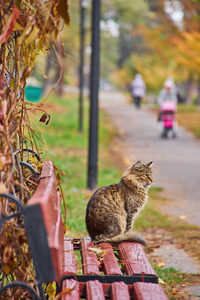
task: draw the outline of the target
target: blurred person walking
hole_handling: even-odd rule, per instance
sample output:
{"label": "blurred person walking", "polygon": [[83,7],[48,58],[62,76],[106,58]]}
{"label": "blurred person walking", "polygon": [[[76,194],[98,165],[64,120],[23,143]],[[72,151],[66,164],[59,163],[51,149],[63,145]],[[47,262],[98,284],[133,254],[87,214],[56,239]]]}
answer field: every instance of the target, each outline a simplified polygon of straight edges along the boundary
{"label": "blurred person walking", "polygon": [[131,91],[133,99],[133,101],[134,105],[138,108],[140,108],[141,104],[141,100],[144,96],[146,92],[146,87],[145,82],[144,82],[141,74],[136,74],[134,79],[131,84]]}

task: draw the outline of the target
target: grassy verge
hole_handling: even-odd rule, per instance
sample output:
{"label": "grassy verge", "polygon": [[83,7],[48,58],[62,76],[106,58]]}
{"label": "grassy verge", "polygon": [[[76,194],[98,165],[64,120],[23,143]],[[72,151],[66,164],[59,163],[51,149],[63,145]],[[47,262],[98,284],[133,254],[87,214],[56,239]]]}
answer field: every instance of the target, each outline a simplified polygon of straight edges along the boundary
{"label": "grassy verge", "polygon": [[200,138],[200,107],[195,105],[179,105],[178,110],[178,123],[193,133],[196,137]]}
{"label": "grassy verge", "polygon": [[[33,117],[36,124],[35,130],[40,132],[39,137],[45,141],[44,145],[40,142],[40,147],[43,152],[43,158],[53,160],[54,164],[63,171],[66,175],[61,177],[63,190],[67,206],[67,215],[66,224],[67,234],[73,237],[80,237],[87,234],[85,223],[85,209],[92,192],[86,189],[87,183],[87,157],[88,135],[88,108],[89,104],[86,99],[84,103],[84,133],[78,133],[78,99],[74,96],[67,96],[59,99],[53,96],[45,104],[45,110],[51,117],[50,123],[47,126],[42,123],[38,123],[39,115]],[[152,237],[153,244],[156,244],[155,239],[155,232],[161,229],[173,238],[176,243],[181,244],[184,249],[189,252],[200,261],[199,246],[200,237],[198,228],[187,224],[182,221],[166,217],[161,214],[159,207],[165,199],[161,199],[159,193],[162,189],[154,187],[150,191],[150,200],[138,218],[135,224],[135,228],[147,234],[151,228],[153,232]],[[126,167],[124,163],[115,138],[118,134],[115,128],[111,123],[109,118],[104,112],[100,111],[99,122],[99,154],[98,177],[98,187],[120,181],[120,176]],[[154,264],[155,269],[161,278],[166,282],[165,289],[171,299],[185,299],[179,287],[187,283],[191,284],[196,282],[196,277],[178,272],[172,268],[168,269]],[[152,259],[150,253],[148,258]],[[157,242],[160,244],[162,239]]]}
{"label": "grassy verge", "polygon": [[[177,115],[178,121],[178,125],[180,125],[185,128],[191,132],[198,138],[200,138],[200,107],[196,105],[179,104],[178,107],[178,111]],[[158,105],[156,104],[152,109],[152,110],[156,115],[158,112]]]}
{"label": "grassy verge", "polygon": [[160,209],[169,199],[161,198],[159,188],[153,188],[150,191],[150,198],[148,203],[136,222],[136,226],[143,232],[149,246],[146,250],[147,255],[159,277],[164,281],[164,288],[169,298],[169,299],[178,300],[195,299],[193,298],[189,298],[186,288],[190,286],[199,284],[199,274],[188,274],[178,271],[173,268],[167,268],[164,266],[162,258],[157,257],[155,258],[154,254],[157,250],[158,247],[162,246],[166,247],[172,244],[175,246],[178,256],[178,249],[182,249],[186,251],[189,256],[193,257],[197,264],[200,265],[199,245],[200,247],[200,228],[194,225],[190,225],[183,220],[163,215]]}

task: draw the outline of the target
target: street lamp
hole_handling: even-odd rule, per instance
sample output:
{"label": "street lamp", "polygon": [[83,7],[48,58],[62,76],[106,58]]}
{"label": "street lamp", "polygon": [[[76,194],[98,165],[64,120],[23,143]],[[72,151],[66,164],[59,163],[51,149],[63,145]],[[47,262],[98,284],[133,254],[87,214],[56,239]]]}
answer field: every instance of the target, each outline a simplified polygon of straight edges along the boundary
{"label": "street lamp", "polygon": [[84,78],[83,74],[84,62],[84,46],[85,28],[85,9],[88,7],[90,0],[80,0],[80,60],[79,79],[79,132],[82,132],[83,130],[83,90]]}
{"label": "street lamp", "polygon": [[90,112],[89,135],[89,142],[88,165],[88,178],[87,187],[92,190],[96,188],[97,184],[97,171],[98,149],[98,103],[99,81],[99,55],[100,33],[100,0],[94,0],[92,7],[92,45],[91,68],[91,74],[90,97]]}

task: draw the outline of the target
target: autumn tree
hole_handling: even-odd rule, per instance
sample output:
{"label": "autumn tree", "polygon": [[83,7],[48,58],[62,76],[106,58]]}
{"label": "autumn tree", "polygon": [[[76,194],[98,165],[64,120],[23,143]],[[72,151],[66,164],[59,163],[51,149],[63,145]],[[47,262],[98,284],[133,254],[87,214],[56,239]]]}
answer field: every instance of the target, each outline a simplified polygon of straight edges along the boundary
{"label": "autumn tree", "polygon": [[[142,73],[149,89],[156,91],[162,87],[166,77],[173,76],[176,82],[179,83],[185,82],[186,92],[186,98],[189,98],[192,83],[198,82],[199,72],[199,63],[198,59],[199,43],[198,35],[199,29],[199,1],[170,1],[158,0],[160,1],[149,0],[149,12],[145,19],[143,19],[143,24],[138,24],[130,33],[134,36],[140,35],[144,42],[138,44],[143,47],[140,52],[133,50],[130,56],[124,63],[122,69],[118,71],[119,78],[115,75],[115,79],[118,83],[122,82],[120,76],[123,75],[123,79],[128,78],[137,72]],[[126,72],[128,76],[124,76]]]}

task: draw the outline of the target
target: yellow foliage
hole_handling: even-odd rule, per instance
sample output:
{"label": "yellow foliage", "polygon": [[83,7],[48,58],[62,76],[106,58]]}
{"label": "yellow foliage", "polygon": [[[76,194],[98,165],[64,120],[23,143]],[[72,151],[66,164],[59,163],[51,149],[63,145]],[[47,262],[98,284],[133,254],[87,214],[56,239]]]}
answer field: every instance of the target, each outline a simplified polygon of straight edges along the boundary
{"label": "yellow foliage", "polygon": [[125,69],[123,68],[118,70],[117,70],[114,72],[113,73],[110,77],[111,82],[112,82],[118,86],[120,87],[124,87],[130,84],[133,79],[132,77],[134,76],[130,76],[129,72]]}
{"label": "yellow foliage", "polygon": [[200,33],[195,31],[191,31],[193,32],[182,32],[181,36],[173,39],[173,42],[176,47],[176,49],[178,52],[178,56],[177,58],[178,62],[184,66],[191,71],[192,71],[200,75],[200,55],[199,57],[200,49]]}
{"label": "yellow foliage", "polygon": [[56,287],[55,283],[49,283],[47,286],[46,291],[47,295],[51,298],[49,299],[53,299],[55,297],[56,291]]}

